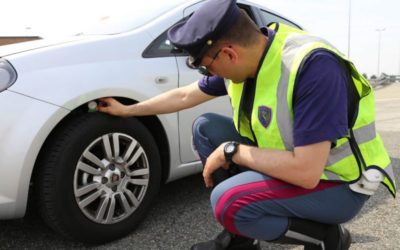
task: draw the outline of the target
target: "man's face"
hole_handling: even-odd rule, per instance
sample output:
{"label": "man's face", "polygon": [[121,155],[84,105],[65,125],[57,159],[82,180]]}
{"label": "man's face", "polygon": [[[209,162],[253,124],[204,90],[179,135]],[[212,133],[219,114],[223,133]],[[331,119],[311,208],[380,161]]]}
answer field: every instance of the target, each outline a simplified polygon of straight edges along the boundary
{"label": "man's face", "polygon": [[214,52],[208,52],[203,58],[200,65],[199,70],[202,74],[207,75],[216,75],[223,78],[229,79],[235,82],[239,83],[244,81],[247,77],[242,74],[240,67],[237,66],[239,65],[237,62],[238,56],[233,47],[229,45],[225,46],[222,46],[218,49],[214,50]]}

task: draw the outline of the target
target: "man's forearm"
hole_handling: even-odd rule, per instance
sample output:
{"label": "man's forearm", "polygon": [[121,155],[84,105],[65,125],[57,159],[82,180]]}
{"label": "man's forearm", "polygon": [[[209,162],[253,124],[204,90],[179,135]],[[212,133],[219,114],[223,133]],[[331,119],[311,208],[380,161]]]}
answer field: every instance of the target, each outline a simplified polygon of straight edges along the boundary
{"label": "man's forearm", "polygon": [[159,114],[163,114],[176,112],[185,109],[190,108],[213,98],[205,94],[198,88],[197,83],[193,83],[189,85],[181,88],[177,88],[164,93],[139,103],[132,105],[128,106],[127,111],[127,116],[139,116]]}
{"label": "man's forearm", "polygon": [[292,152],[290,151],[262,149],[245,145],[240,145],[238,152],[234,155],[233,160],[237,164],[248,167],[252,169],[270,176],[304,188],[313,188],[318,184],[320,177],[325,166],[327,156],[329,152],[329,142],[322,142],[297,148]]}

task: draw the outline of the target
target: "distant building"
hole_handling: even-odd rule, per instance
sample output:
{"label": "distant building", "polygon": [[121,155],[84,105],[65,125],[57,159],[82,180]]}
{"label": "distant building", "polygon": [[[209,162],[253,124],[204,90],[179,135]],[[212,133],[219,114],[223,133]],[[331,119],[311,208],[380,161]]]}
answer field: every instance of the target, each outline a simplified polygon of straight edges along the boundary
{"label": "distant building", "polygon": [[0,46],[3,45],[17,43],[29,41],[35,40],[42,39],[41,37],[37,36],[0,36]]}

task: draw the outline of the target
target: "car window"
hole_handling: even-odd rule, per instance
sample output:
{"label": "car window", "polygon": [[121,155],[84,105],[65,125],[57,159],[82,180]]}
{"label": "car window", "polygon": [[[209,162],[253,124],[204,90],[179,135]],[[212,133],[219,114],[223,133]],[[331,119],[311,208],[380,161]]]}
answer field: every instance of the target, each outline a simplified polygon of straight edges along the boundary
{"label": "car window", "polygon": [[149,45],[145,50],[142,55],[145,58],[164,57],[175,56],[178,54],[187,55],[184,51],[176,49],[174,47],[170,42],[167,37],[167,31],[164,32]]}
{"label": "car window", "polygon": [[284,18],[270,12],[264,10],[260,10],[260,13],[263,20],[266,25],[267,25],[273,22],[278,22],[286,24],[292,26],[296,28],[300,28],[301,30],[301,27],[290,21]]}
{"label": "car window", "polygon": [[[173,46],[169,40],[167,35],[168,31],[170,28],[167,29],[149,45],[145,50],[142,55],[145,58],[163,57],[176,56],[188,56],[187,52],[184,51]],[[189,17],[188,15],[176,23],[181,22]]]}

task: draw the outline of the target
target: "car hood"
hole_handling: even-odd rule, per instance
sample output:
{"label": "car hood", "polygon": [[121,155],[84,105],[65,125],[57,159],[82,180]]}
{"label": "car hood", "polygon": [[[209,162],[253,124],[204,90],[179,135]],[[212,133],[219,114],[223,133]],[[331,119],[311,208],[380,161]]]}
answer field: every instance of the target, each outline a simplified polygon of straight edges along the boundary
{"label": "car hood", "polygon": [[57,38],[50,38],[32,41],[17,43],[8,45],[0,46],[0,57],[3,57],[23,52],[51,46],[67,43],[76,41],[86,39],[89,37],[87,36],[69,36],[71,37]]}

